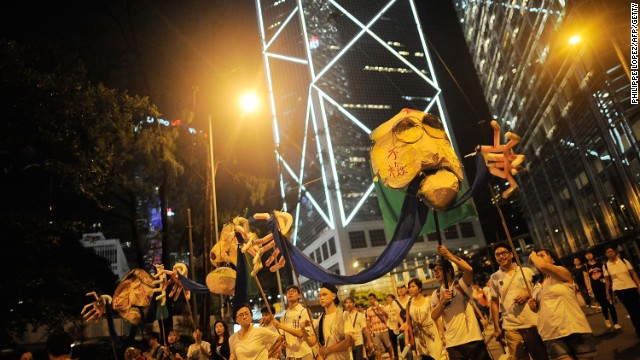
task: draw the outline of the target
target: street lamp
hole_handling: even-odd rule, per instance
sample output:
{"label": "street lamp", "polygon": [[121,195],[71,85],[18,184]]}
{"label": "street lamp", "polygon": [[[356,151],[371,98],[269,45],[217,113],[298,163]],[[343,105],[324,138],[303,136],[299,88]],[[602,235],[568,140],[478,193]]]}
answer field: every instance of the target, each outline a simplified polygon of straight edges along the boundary
{"label": "street lamp", "polygon": [[240,98],[240,106],[244,112],[250,113],[255,112],[258,108],[260,104],[260,102],[258,96],[253,92],[245,92]]}
{"label": "street lamp", "polygon": [[569,40],[569,44],[574,45],[580,42],[581,40],[581,39],[580,35],[572,35]]}

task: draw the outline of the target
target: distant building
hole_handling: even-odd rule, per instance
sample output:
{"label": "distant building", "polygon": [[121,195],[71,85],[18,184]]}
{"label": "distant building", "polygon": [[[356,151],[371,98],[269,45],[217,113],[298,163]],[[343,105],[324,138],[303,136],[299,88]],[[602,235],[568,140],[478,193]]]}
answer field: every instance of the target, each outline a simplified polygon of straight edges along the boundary
{"label": "distant building", "polygon": [[85,248],[90,248],[98,255],[109,261],[112,272],[120,279],[130,270],[123,250],[119,240],[117,239],[106,239],[103,233],[99,232],[95,233],[85,233],[80,241]]}
{"label": "distant building", "polygon": [[637,100],[637,84],[630,86],[633,72],[629,72],[630,32],[630,3],[621,1],[536,1],[522,2],[457,0],[454,5],[489,107],[504,131],[513,131],[523,137],[516,151],[526,155],[526,170],[516,179],[521,187],[514,198],[526,218],[531,235],[538,246],[555,249],[561,257],[606,244],[623,244],[627,256],[639,259],[638,243],[640,236],[640,110]]}
{"label": "distant building", "polygon": [[[295,220],[294,244],[324,268],[339,274],[350,275],[358,272],[370,265],[389,242],[374,189],[370,167],[369,151],[371,144],[368,133],[404,108],[416,109],[440,115],[455,149],[457,144],[449,129],[448,117],[413,0],[329,2],[283,0],[271,1],[256,0],[268,85],[270,89],[276,154],[280,178],[280,188],[284,210],[291,213]],[[477,217],[471,216],[461,223],[442,230],[443,236],[452,247],[467,248],[484,244],[484,239]],[[400,266],[399,270],[425,264],[426,257],[435,253],[435,236],[420,238],[407,258],[411,263]],[[317,291],[319,285],[302,279],[305,292]]]}

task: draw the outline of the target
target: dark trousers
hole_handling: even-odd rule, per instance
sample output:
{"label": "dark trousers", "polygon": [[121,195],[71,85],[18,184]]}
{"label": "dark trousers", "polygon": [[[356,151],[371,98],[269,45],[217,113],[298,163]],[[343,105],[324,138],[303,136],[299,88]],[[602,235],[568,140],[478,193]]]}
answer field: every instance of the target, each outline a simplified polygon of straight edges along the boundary
{"label": "dark trousers", "polygon": [[449,360],[491,360],[487,350],[486,345],[482,340],[467,343],[456,346],[447,348],[449,355]]}
{"label": "dark trousers", "polygon": [[592,283],[592,288],[594,296],[598,303],[600,304],[603,316],[608,321],[610,316],[613,324],[618,324],[618,318],[616,310],[614,305],[607,300],[605,284],[594,281]]}
{"label": "dark trousers", "polygon": [[591,307],[591,299],[589,295],[585,285],[581,285],[583,286],[579,286],[579,290],[587,306]]}
{"label": "dark trousers", "polygon": [[[399,354],[398,349],[398,335],[395,334],[394,331],[393,331],[389,329],[388,331],[390,340],[393,350],[394,354]],[[399,350],[402,351],[402,349]]]}
{"label": "dark trousers", "polygon": [[353,360],[364,360],[364,358],[363,345],[356,345],[352,348],[352,352]]}
{"label": "dark trousers", "polygon": [[637,288],[629,288],[631,289],[615,290],[615,293],[618,298],[623,304],[627,311],[635,328],[636,334],[640,337],[640,295]]}

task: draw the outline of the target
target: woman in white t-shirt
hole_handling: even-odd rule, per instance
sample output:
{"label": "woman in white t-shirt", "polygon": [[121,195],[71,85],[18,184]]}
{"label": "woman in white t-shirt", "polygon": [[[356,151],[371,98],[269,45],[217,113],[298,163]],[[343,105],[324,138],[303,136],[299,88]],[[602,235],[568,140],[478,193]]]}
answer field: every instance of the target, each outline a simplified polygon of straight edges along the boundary
{"label": "woman in white t-shirt", "polygon": [[[446,359],[446,355],[443,342],[444,334],[439,332],[442,327],[437,326],[435,321],[431,318],[431,298],[422,295],[422,282],[416,278],[412,278],[408,283],[408,288],[411,299],[408,304],[407,308],[409,313],[405,335],[411,345],[415,346],[415,350],[422,360],[437,360]],[[438,318],[437,322],[441,322],[442,318]]]}
{"label": "woman in white t-shirt", "polygon": [[558,258],[550,249],[542,249],[531,253],[529,260],[543,275],[542,282],[534,286],[533,297],[528,303],[531,309],[538,314],[538,331],[546,346],[551,359],[593,359],[596,354],[595,341],[590,327],[585,315],[582,311],[576,297],[576,289],[571,272],[566,268],[562,266]]}
{"label": "woman in white t-shirt", "polygon": [[238,333],[233,334],[229,340],[231,352],[231,359],[242,360],[268,360],[270,352],[275,349],[279,349],[281,342],[281,337],[276,333],[265,328],[252,326],[252,314],[249,305],[244,304],[235,310],[235,317],[236,321],[241,327]]}

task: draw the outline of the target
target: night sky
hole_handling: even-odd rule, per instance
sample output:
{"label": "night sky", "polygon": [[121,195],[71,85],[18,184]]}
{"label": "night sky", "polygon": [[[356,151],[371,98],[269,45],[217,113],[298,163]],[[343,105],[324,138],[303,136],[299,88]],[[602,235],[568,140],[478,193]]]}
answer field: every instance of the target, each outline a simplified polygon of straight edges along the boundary
{"label": "night sky", "polygon": [[[110,87],[128,90],[130,94],[147,95],[167,120],[185,119],[188,112],[195,107],[194,127],[206,129],[207,115],[212,114],[217,158],[245,165],[258,175],[276,177],[276,168],[261,51],[255,4],[249,0],[112,1],[108,0],[90,1],[73,0],[58,2],[38,2],[24,1],[12,4],[12,11],[5,10],[0,13],[0,33],[3,38],[53,43],[78,54],[86,65],[88,76],[94,84],[100,82]],[[472,152],[477,144],[489,144],[491,140],[490,119],[451,1],[416,1],[432,52],[432,59],[442,85],[446,104],[461,155]],[[496,228],[500,228],[496,211],[488,201],[488,189],[482,198],[476,199],[487,242],[496,240]],[[238,116],[237,105],[241,91],[253,89],[265,100],[261,112],[250,116]],[[468,176],[472,179],[475,171],[470,162],[465,161]]]}

